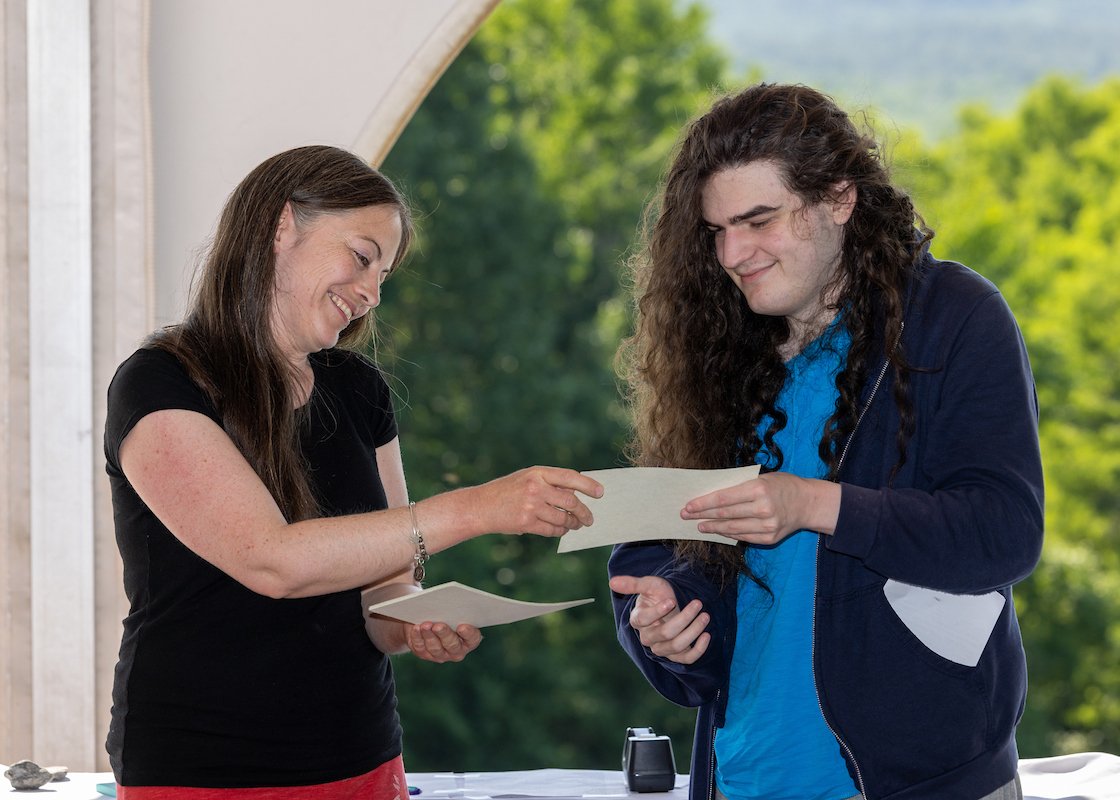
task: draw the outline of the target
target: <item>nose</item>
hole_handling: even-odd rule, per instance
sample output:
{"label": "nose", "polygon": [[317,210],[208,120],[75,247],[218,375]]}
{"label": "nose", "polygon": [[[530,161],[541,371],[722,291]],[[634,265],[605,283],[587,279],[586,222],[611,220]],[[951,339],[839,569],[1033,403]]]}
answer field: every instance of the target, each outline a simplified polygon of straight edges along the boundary
{"label": "nose", "polygon": [[382,278],[376,275],[370,277],[363,281],[359,281],[356,285],[357,293],[362,303],[370,309],[376,308],[380,304]]}
{"label": "nose", "polygon": [[726,269],[732,269],[749,260],[754,254],[757,248],[756,238],[751,232],[740,226],[733,225],[719,232],[716,239],[717,258],[722,266]]}

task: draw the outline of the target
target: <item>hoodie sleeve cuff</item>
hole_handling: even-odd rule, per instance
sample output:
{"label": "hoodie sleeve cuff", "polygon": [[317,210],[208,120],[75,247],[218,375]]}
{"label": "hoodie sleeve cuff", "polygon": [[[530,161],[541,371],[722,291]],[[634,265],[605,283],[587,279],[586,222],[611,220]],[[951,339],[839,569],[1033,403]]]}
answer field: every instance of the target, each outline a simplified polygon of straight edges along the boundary
{"label": "hoodie sleeve cuff", "polygon": [[830,536],[825,537],[825,544],[829,551],[845,554],[863,560],[868,557],[876,541],[880,518],[880,494],[878,490],[841,483],[841,504],[835,532]]}

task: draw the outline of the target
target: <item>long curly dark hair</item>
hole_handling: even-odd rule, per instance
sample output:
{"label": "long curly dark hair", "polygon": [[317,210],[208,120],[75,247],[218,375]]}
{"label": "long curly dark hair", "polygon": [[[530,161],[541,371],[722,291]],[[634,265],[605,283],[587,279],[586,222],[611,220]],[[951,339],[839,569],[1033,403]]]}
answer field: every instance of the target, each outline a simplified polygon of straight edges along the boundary
{"label": "long curly dark hair", "polygon": [[[702,193],[709,179],[720,171],[764,160],[776,164],[786,187],[808,206],[836,199],[832,193],[847,181],[857,189],[854,211],[844,227],[838,271],[821,300],[843,311],[851,342],[845,367],[837,377],[838,401],[820,442],[819,453],[834,479],[841,446],[855,426],[861,390],[882,356],[875,341],[899,342],[906,286],[920,252],[932,236],[907,195],[891,184],[874,136],[861,131],[830,97],[805,86],[760,84],[723,98],[687,127],[664,181],[663,190],[647,211],[643,245],[629,261],[636,308],[636,332],[622,344],[618,354],[619,371],[626,382],[635,425],[628,455],[636,465],[710,469],[753,463],[763,447],[780,466],[782,456],[772,437],[788,420],[775,403],[788,375],[780,350],[792,333],[784,317],[754,314],[717,260],[713,239],[702,216]],[[700,561],[724,583],[747,569],[740,549],[698,542],[680,542],[677,556]],[[897,404],[903,420],[898,442],[899,468],[914,424],[902,347],[888,347]],[[758,431],[768,417],[773,422],[763,440]]]}
{"label": "long curly dark hair", "polygon": [[[191,307],[184,321],[154,334],[146,344],[175,354],[218,410],[225,429],[273,495],[283,513],[291,521],[317,516],[318,510],[298,444],[300,412],[293,408],[295,377],[292,365],[280,354],[269,318],[275,287],[276,262],[273,243],[284,205],[290,202],[295,219],[302,225],[321,215],[386,204],[399,210],[403,237],[390,269],[402,262],[414,237],[411,210],[391,181],[353,153],[335,147],[315,145],[287,150],[264,161],[245,177],[228,198],[201,271],[193,288]],[[375,339],[374,315],[369,313],[353,321],[340,335],[338,347],[363,351]]]}

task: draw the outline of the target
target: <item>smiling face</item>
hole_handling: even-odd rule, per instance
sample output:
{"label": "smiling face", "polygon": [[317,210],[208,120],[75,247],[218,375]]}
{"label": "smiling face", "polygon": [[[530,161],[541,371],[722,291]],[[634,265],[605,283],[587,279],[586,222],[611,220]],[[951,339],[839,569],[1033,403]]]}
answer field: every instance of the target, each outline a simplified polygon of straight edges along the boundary
{"label": "smiling face", "polygon": [[274,251],[276,260],[275,287],[271,319],[273,333],[280,348],[293,364],[304,365],[308,354],[335,346],[342,331],[352,322],[379,304],[381,285],[390,272],[401,241],[402,233],[400,212],[394,205],[375,205],[343,212],[318,214],[303,225],[296,221],[289,206],[285,206],[274,240]]}
{"label": "smiling face", "polygon": [[854,208],[855,192],[853,185],[838,187],[837,200],[807,205],[784,185],[778,166],[772,161],[757,161],[719,171],[710,177],[701,192],[703,222],[713,234],[716,257],[755,314],[785,317],[791,328],[791,342],[806,343],[804,337],[824,327],[835,314],[827,306],[833,298],[825,296],[825,289],[837,274],[844,227]]}

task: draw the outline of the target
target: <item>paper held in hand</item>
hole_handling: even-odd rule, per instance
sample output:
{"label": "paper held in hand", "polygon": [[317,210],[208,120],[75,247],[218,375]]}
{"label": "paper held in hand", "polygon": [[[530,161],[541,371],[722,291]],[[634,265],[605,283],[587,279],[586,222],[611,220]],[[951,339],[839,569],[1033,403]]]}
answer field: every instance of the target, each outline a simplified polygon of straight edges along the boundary
{"label": "paper held in hand", "polygon": [[583,472],[601,483],[605,494],[599,499],[581,497],[593,513],[595,521],[593,525],[565,534],[560,540],[557,553],[628,542],[670,539],[688,539],[735,545],[735,540],[716,534],[705,534],[697,530],[698,520],[681,520],[680,512],[689,500],[720,489],[727,488],[758,477],[761,468],[757,465],[717,470],[699,470],[647,467],[610,469]]}
{"label": "paper held in hand", "polygon": [[428,621],[445,623],[453,628],[465,623],[479,628],[515,622],[593,602],[593,598],[551,603],[538,603],[509,599],[454,582],[448,582],[434,587],[369,606],[368,612],[416,624]]}

